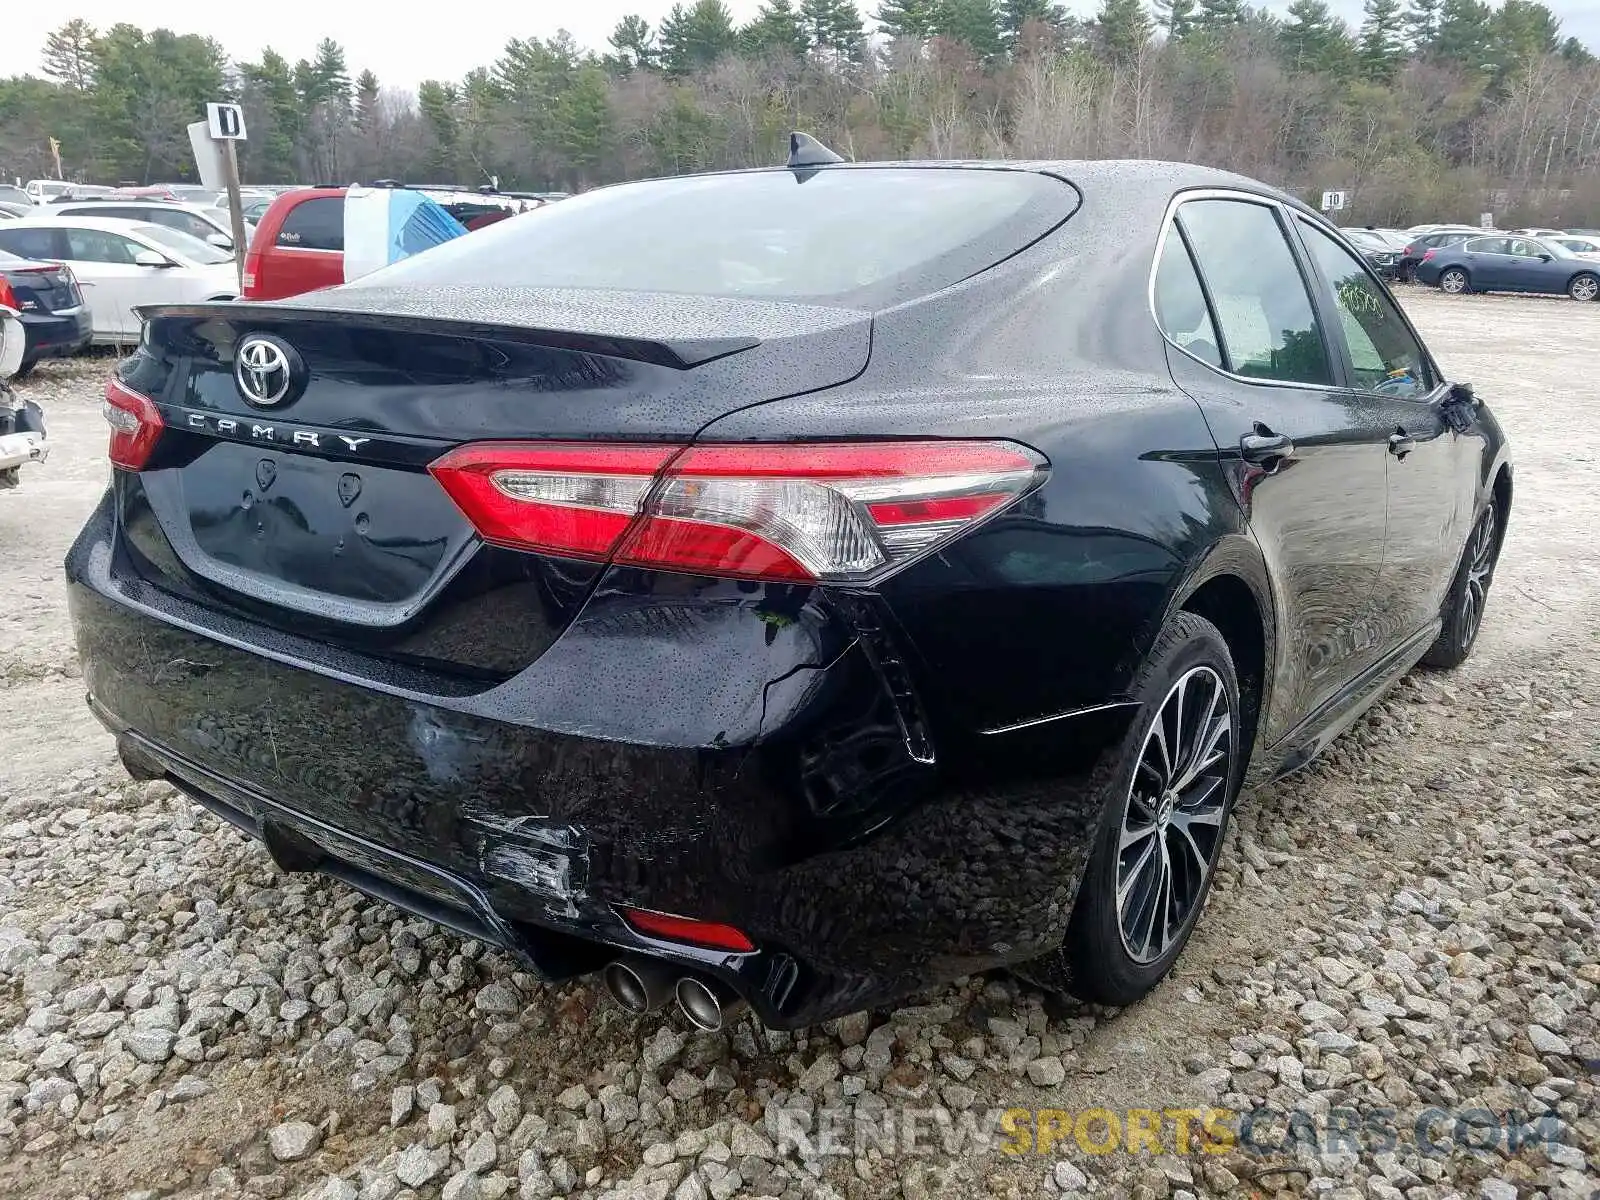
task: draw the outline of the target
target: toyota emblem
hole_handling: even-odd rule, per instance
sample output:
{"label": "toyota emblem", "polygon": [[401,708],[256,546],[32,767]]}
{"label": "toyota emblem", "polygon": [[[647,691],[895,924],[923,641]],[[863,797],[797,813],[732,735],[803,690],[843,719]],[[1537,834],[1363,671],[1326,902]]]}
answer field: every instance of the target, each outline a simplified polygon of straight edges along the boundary
{"label": "toyota emblem", "polygon": [[247,402],[258,407],[271,407],[286,402],[299,378],[298,357],[290,346],[275,338],[260,334],[248,336],[239,343],[235,357],[235,380],[240,393]]}

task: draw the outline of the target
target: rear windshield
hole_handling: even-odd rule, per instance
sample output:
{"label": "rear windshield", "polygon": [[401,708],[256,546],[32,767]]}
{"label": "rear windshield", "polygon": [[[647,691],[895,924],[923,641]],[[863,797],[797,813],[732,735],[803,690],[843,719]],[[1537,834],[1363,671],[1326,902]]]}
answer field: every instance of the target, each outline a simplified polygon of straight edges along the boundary
{"label": "rear windshield", "polygon": [[152,224],[137,225],[138,232],[152,240],[175,250],[193,262],[203,264],[218,264],[233,261],[234,255],[180,230],[171,227]]}
{"label": "rear windshield", "polygon": [[277,245],[293,248],[342,251],[344,227],[344,196],[310,197],[297,203],[284,218],[277,236]]}
{"label": "rear windshield", "polygon": [[807,172],[773,171],[687,177],[600,189],[508,219],[395,264],[362,280],[363,286],[460,285],[610,289],[729,296],[874,307],[935,291],[984,269],[1026,247],[1072,213],[1079,200],[1075,189],[1057,179],[1026,171],[948,168],[834,168]]}

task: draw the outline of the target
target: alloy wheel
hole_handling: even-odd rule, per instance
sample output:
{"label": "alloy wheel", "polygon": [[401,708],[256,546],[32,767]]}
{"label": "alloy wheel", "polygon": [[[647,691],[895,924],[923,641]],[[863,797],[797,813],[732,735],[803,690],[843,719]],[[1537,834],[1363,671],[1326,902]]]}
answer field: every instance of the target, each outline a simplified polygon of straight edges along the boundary
{"label": "alloy wheel", "polygon": [[1583,301],[1593,301],[1600,292],[1600,281],[1591,276],[1583,276],[1573,281],[1570,290],[1570,295],[1574,300]]}
{"label": "alloy wheel", "polygon": [[1480,517],[1474,528],[1469,545],[1466,586],[1461,599],[1462,610],[1458,624],[1460,645],[1464,650],[1472,645],[1479,631],[1486,602],[1487,593],[1494,564],[1494,549],[1496,526],[1495,510],[1491,505]]}
{"label": "alloy wheel", "polygon": [[1441,277],[1440,284],[1441,290],[1453,294],[1457,294],[1465,290],[1466,284],[1466,278],[1464,274],[1458,271],[1448,271]]}
{"label": "alloy wheel", "polygon": [[1203,897],[1222,830],[1234,758],[1234,721],[1227,689],[1218,673],[1206,665],[1189,669],[1168,691],[1141,747],[1123,814],[1116,875],[1116,913],[1124,949],[1137,963],[1155,962],[1170,950]]}

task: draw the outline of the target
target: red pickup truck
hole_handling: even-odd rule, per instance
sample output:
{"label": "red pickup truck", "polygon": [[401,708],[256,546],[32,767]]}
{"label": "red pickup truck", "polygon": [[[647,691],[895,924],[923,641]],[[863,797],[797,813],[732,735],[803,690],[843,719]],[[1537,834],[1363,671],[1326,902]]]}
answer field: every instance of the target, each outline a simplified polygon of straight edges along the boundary
{"label": "red pickup truck", "polygon": [[[346,187],[316,187],[293,190],[279,195],[263,213],[246,255],[242,290],[246,300],[275,300],[344,282],[343,249]],[[498,197],[474,201],[473,194],[464,192],[459,200],[447,199],[442,205],[470,231],[512,215],[514,210]]]}

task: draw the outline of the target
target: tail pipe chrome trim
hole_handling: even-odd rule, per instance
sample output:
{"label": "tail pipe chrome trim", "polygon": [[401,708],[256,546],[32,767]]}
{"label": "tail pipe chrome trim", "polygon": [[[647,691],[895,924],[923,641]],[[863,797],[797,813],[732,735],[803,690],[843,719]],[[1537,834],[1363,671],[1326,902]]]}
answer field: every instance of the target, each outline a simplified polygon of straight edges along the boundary
{"label": "tail pipe chrome trim", "polygon": [[602,971],[602,979],[611,997],[623,1009],[637,1016],[658,1010],[674,997],[673,973],[664,965],[639,956],[626,956],[610,962]]}
{"label": "tail pipe chrome trim", "polygon": [[678,979],[675,989],[677,1004],[684,1017],[697,1028],[709,1032],[718,1032],[745,1007],[745,1001],[726,985],[715,980],[695,975],[685,975]]}

